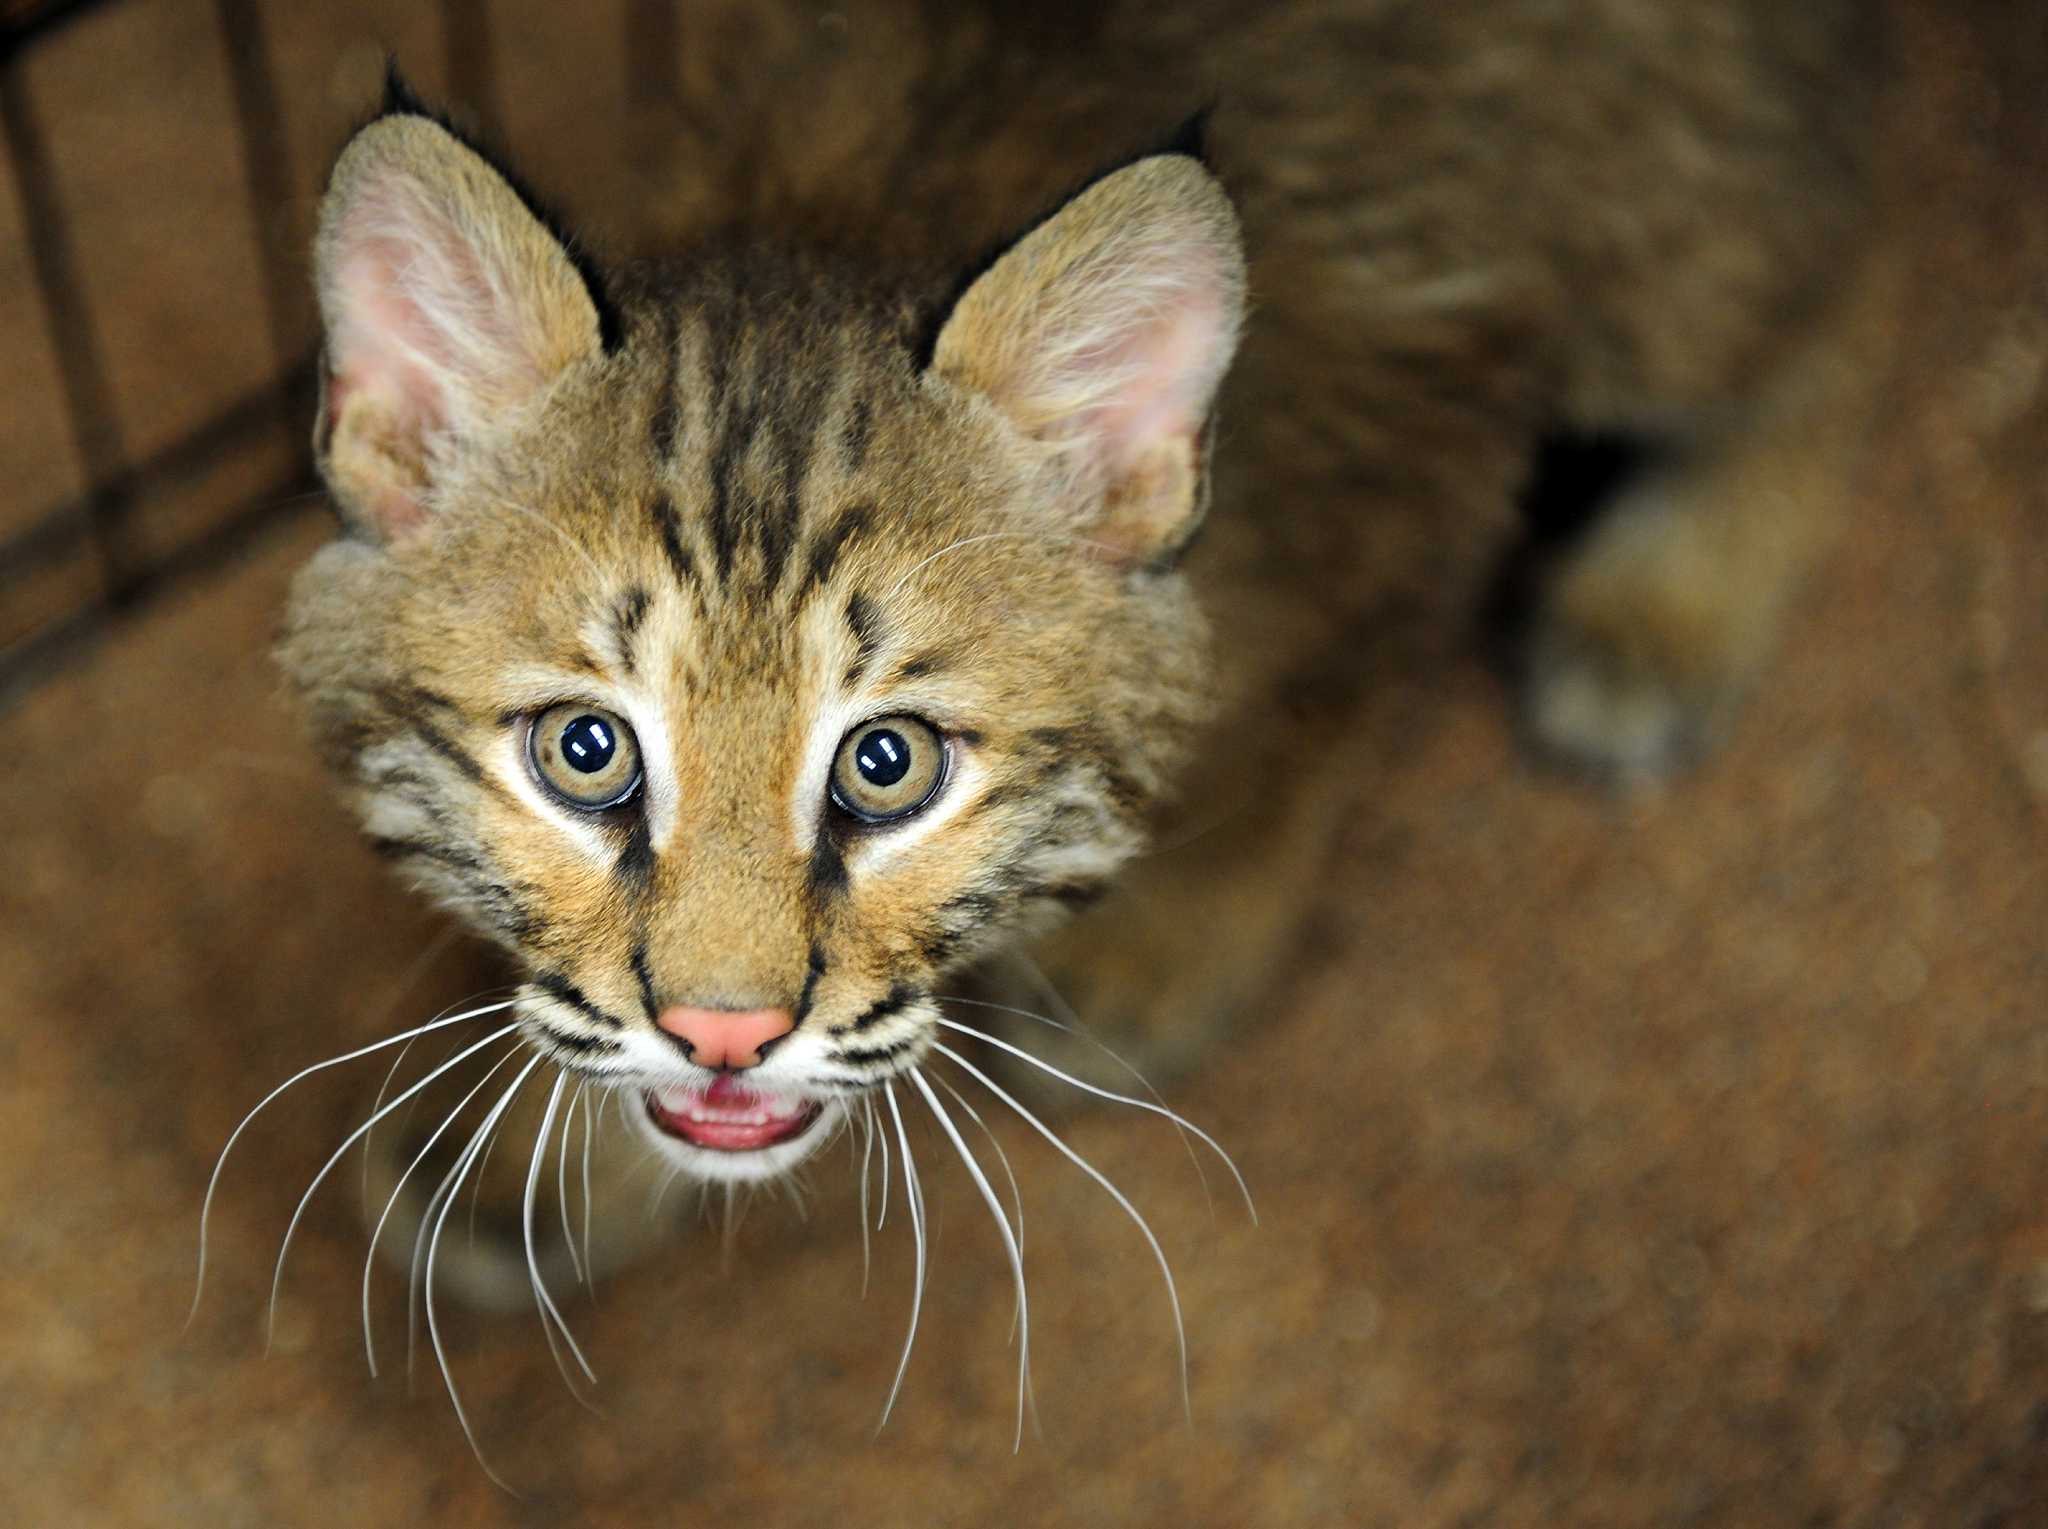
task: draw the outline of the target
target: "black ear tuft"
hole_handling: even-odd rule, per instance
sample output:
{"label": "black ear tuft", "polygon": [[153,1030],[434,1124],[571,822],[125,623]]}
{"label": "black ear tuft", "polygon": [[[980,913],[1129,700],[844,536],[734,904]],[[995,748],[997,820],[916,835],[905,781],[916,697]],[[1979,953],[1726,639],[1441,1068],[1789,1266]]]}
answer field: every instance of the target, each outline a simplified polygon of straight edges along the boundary
{"label": "black ear tuft", "polygon": [[1184,120],[1154,152],[1161,154],[1177,154],[1192,158],[1213,172],[1214,168],[1208,150],[1208,132],[1216,107],[1214,101],[1204,105]]}
{"label": "black ear tuft", "polygon": [[429,116],[436,116],[423,102],[402,74],[395,53],[388,53],[385,62],[384,93],[378,116],[399,114]]}
{"label": "black ear tuft", "polygon": [[623,322],[610,296],[603,272],[557,213],[508,162],[506,157],[480,138],[479,134],[426,102],[403,75],[394,52],[386,55],[384,89],[380,107],[357,128],[393,115],[416,116],[432,121],[485,161],[509,185],[522,204],[552,234],[584,282],[599,317],[601,341],[607,353],[615,352],[623,338]]}
{"label": "black ear tuft", "polygon": [[1120,156],[1075,182],[1070,189],[1036,217],[987,247],[958,274],[932,307],[920,315],[910,328],[910,349],[920,371],[930,365],[938,335],[960,298],[1005,254],[1064,207],[1098,183],[1144,159],[1169,155],[1190,157],[1205,170],[1215,173],[1207,152],[1207,130],[1216,106],[1213,102],[1201,107],[1179,124],[1165,140]]}

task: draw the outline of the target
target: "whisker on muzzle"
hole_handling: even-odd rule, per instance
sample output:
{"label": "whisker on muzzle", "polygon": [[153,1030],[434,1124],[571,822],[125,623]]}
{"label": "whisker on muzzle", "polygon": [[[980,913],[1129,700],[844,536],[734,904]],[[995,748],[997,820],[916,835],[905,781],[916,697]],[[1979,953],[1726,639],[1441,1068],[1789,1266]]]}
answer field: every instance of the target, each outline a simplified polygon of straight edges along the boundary
{"label": "whisker on muzzle", "polygon": [[516,1492],[492,1468],[481,1451],[449,1366],[434,1303],[434,1272],[441,1239],[449,1213],[458,1197],[463,1179],[481,1154],[482,1145],[529,1077],[546,1059],[542,1056],[533,1056],[501,1094],[477,1132],[472,1135],[455,1167],[428,1240],[424,1279],[424,1305],[429,1336],[456,1416],[481,1468],[499,1487],[516,1496]]}
{"label": "whisker on muzzle", "polygon": [[894,1378],[876,1427],[877,1434],[886,1424],[904,1380],[918,1327],[927,1272],[927,1247],[924,1202],[913,1155],[892,1082],[884,1082],[884,1094],[901,1149],[905,1184],[905,1196],[914,1233],[915,1259],[912,1309],[904,1346]]}
{"label": "whisker on muzzle", "polygon": [[973,1077],[1100,1186],[1113,1199],[1137,1227],[1150,1248],[1162,1274],[1171,1307],[1176,1336],[1184,1411],[1192,1421],[1185,1326],[1177,1289],[1164,1249],[1144,1217],[1116,1185],[1059,1137],[1030,1110],[966,1058],[943,1043],[934,1043],[934,1050]]}
{"label": "whisker on muzzle", "polygon": [[1019,1345],[1017,1416],[1013,1452],[1021,1451],[1027,1396],[1029,1392],[1029,1322],[1027,1290],[1021,1247],[1000,1202],[981,1167],[935,1092],[920,1072],[914,1068],[905,1075],[926,1102],[970,1174],[999,1231],[1009,1257],[1015,1283]]}
{"label": "whisker on muzzle", "polygon": [[505,1010],[517,1000],[509,999],[458,1014],[439,1018],[390,1037],[306,1067],[270,1091],[232,1130],[215,1163],[202,1204],[199,1232],[199,1245],[194,1297],[186,1325],[196,1316],[202,1295],[206,1270],[210,1211],[228,1156],[245,1130],[263,1110],[292,1087],[311,1075],[396,1045],[408,1045],[418,1036]]}
{"label": "whisker on muzzle", "polygon": [[356,1142],[368,1134],[379,1121],[473,1054],[514,1033],[519,1028],[515,1022],[469,1045],[375,1111],[353,1130],[316,1174],[296,1207],[281,1243],[274,1272],[266,1331],[266,1346],[274,1335],[276,1305],[287,1256],[295,1233],[315,1192]]}
{"label": "whisker on muzzle", "polygon": [[373,1227],[366,1250],[361,1294],[362,1316],[368,1369],[373,1378],[380,1374],[375,1354],[371,1314],[371,1289],[375,1254],[384,1229],[413,1173],[430,1154],[440,1139],[503,1067],[520,1054],[516,1041],[514,1047],[491,1066],[468,1092],[446,1115],[400,1174]]}

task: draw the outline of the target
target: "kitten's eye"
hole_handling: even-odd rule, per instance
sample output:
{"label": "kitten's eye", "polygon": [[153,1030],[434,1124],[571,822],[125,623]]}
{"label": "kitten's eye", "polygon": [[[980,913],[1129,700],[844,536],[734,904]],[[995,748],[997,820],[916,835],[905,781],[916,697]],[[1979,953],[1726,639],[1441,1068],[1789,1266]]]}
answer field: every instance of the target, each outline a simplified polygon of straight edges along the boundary
{"label": "kitten's eye", "polygon": [[529,735],[529,754],[532,771],[543,786],[565,803],[586,810],[600,810],[620,805],[638,789],[642,773],[638,746],[630,727],[613,713],[583,702],[555,706],[535,717]]}
{"label": "kitten's eye", "polygon": [[841,744],[832,769],[831,798],[841,810],[866,823],[882,823],[904,818],[925,806],[937,792],[945,774],[946,748],[938,733],[926,723],[911,716],[894,716],[862,724],[848,733]]}

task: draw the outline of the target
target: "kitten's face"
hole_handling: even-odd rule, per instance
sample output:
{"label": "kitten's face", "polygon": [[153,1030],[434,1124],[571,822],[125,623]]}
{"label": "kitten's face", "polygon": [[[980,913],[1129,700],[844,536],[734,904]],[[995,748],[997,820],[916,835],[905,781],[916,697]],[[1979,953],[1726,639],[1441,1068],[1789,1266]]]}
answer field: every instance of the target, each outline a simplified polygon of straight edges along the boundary
{"label": "kitten's face", "polygon": [[[1218,362],[1191,410],[1174,397],[1132,396],[1133,341],[1062,335],[1058,377],[1035,378],[1027,304],[1057,302],[1059,215],[969,290],[926,365],[870,310],[793,276],[748,283],[710,271],[624,301],[607,347],[575,270],[481,163],[423,119],[399,117],[368,128],[338,170],[321,242],[331,375],[319,433],[325,471],[357,533],[320,553],[298,583],[282,657],[378,848],[525,965],[520,1013],[528,1039],[566,1067],[636,1091],[648,1139],[701,1177],[759,1179],[794,1165],[824,1141],[851,1101],[915,1065],[941,1036],[936,998],[949,971],[1091,899],[1131,852],[1201,709],[1200,627],[1180,577],[1159,565],[1198,515],[1199,437]],[[778,1015],[767,1041],[707,1045],[698,1027]],[[1088,394],[1080,368],[1106,353],[1120,392]],[[1054,419],[1094,429],[1047,429],[1033,385],[1063,391]],[[1234,266],[1226,262],[1225,340],[1235,327]],[[1213,189],[1186,160],[1175,192]],[[1165,336],[1177,376],[1188,336]]]}

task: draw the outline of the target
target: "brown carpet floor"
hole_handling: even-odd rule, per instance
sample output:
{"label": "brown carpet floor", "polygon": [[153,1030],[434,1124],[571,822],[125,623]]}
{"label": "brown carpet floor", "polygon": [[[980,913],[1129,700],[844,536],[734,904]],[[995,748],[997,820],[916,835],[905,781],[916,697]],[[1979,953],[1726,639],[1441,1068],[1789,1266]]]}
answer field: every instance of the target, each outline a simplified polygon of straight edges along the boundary
{"label": "brown carpet floor", "polygon": [[1912,36],[1929,83],[1893,128],[1902,153],[1938,137],[1951,147],[1919,170],[1918,272],[1894,394],[1848,541],[1800,615],[1774,679],[1719,762],[1660,799],[1619,806],[1529,771],[1512,746],[1498,689],[1477,659],[1443,678],[1440,718],[1341,825],[1341,870],[1295,986],[1274,997],[1256,1067],[1215,1067],[1172,1097],[1232,1148],[1259,1197],[1256,1229],[1217,1184],[1214,1212],[1171,1130],[1121,1111],[1077,1116],[1069,1138],[1141,1203],[1174,1261],[1190,1339],[1192,1422],[1181,1413],[1172,1326],[1155,1265],[1114,1204],[1020,1128],[1003,1131],[1025,1193],[1039,1425],[1013,1454],[1010,1301],[1002,1250],[965,1176],[928,1141],[936,1259],[916,1355],[895,1417],[874,1434],[909,1309],[909,1230],[893,1208],[864,1298],[852,1174],[820,1166],[807,1217],[769,1197],[743,1221],[724,1267],[708,1234],[569,1308],[602,1379],[595,1415],[568,1397],[532,1318],[452,1318],[450,1359],[483,1450],[522,1496],[491,1486],[468,1451],[430,1359],[404,1377],[402,1296],[387,1276],[376,1296],[387,1373],[367,1379],[356,1305],[364,1238],[350,1174],[316,1200],[294,1248],[267,1357],[261,1328],[272,1256],[298,1194],[375,1086],[375,1063],[319,1076],[251,1131],[222,1181],[205,1303],[187,1330],[198,1206],[215,1153],[242,1112],[293,1070],[461,997],[459,961],[432,959],[441,926],[395,891],[344,822],[279,707],[265,653],[286,578],[325,528],[294,520],[221,575],[188,585],[0,717],[0,1492],[13,1524],[743,1523],[753,1525],[2048,1524],[2048,779],[2048,211],[2048,58],[2039,23],[1949,24],[1931,8]]}

